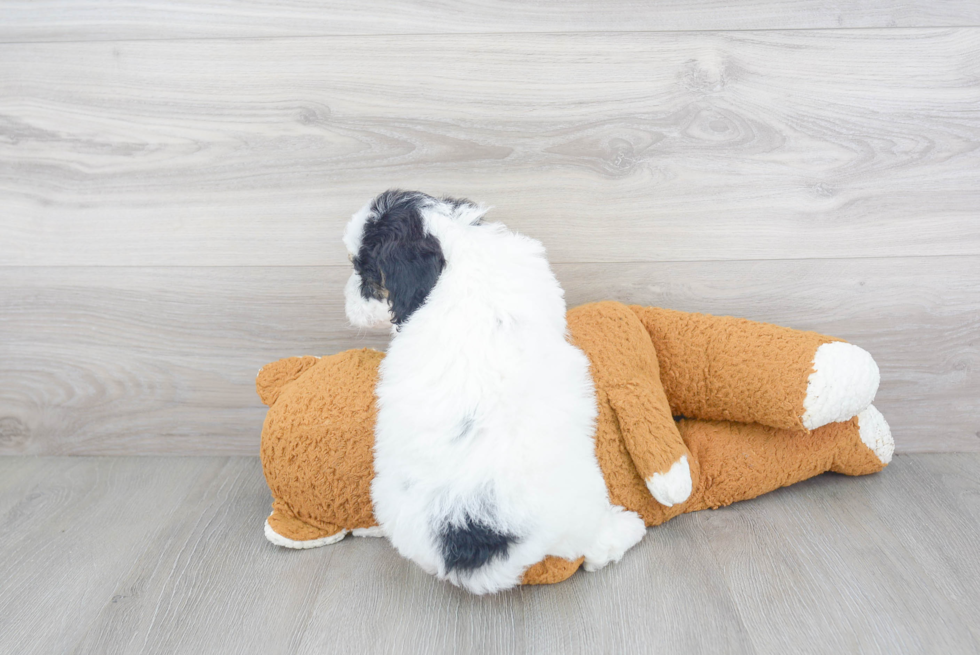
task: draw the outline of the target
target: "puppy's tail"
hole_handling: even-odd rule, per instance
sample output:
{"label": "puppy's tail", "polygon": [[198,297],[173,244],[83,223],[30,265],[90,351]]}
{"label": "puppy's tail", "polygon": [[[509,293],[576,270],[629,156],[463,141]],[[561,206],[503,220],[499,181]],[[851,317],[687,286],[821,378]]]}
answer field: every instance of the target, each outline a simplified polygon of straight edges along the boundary
{"label": "puppy's tail", "polygon": [[459,526],[448,521],[439,534],[442,555],[447,572],[459,571],[468,572],[478,569],[492,560],[505,557],[511,545],[517,542],[517,536],[503,532],[467,514]]}

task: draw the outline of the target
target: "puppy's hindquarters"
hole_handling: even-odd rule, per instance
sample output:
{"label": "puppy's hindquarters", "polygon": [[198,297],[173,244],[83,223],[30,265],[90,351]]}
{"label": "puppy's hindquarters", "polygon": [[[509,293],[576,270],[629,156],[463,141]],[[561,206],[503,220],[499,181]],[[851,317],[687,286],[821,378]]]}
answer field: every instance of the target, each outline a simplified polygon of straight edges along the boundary
{"label": "puppy's hindquarters", "polygon": [[[590,434],[591,404],[586,402],[573,422],[565,419],[577,413],[525,415],[519,431],[474,429],[469,441],[451,441],[438,448],[436,444],[389,433],[389,415],[379,414],[379,435],[375,461],[377,473],[372,484],[375,515],[400,553],[434,574],[474,593],[490,593],[518,585],[525,570],[550,555],[572,561],[584,555],[591,571],[617,560],[642,537],[646,529],[640,517],[610,503]],[[555,408],[553,402],[535,406]]]}
{"label": "puppy's hindquarters", "polygon": [[519,583],[524,570],[534,562],[535,555],[527,553],[528,540],[523,538],[517,526],[507,525],[498,518],[499,513],[491,495],[479,498],[467,508],[452,510],[451,515],[434,518],[435,538],[442,562],[439,576],[476,594],[490,593],[512,587]]}
{"label": "puppy's hindquarters", "polygon": [[486,565],[495,558],[506,558],[509,549],[517,540],[517,536],[467,513],[459,523],[447,521],[437,532],[440,551],[445,569],[449,573],[454,571],[465,572],[473,571]]}

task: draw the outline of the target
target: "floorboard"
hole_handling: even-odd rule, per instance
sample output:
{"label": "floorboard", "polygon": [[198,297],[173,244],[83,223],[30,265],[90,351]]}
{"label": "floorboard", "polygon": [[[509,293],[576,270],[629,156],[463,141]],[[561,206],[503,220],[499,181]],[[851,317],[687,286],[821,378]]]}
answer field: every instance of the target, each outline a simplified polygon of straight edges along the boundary
{"label": "floorboard", "polygon": [[279,549],[266,542],[260,530],[271,501],[256,458],[0,458],[0,511],[8,528],[0,534],[0,652],[149,653],[487,652],[884,653],[980,653],[976,607],[980,576],[976,561],[979,454],[901,455],[881,474],[861,478],[827,475],[728,508],[683,516],[655,529],[619,563],[595,574],[579,573],[560,585],[519,589],[489,597],[475,597],[432,578],[396,554],[385,540],[349,537],[334,546],[306,551]]}
{"label": "floorboard", "polygon": [[114,3],[103,0],[37,0],[0,3],[0,41],[73,41],[84,40],[261,37],[309,35],[441,34],[579,31],[637,31],[783,29],[964,26],[980,24],[980,7],[969,0],[912,0],[851,0],[829,3],[822,0],[746,0],[736,3],[719,0],[702,0],[694,4],[680,0],[661,0],[655,3],[637,3],[626,0],[607,0],[599,6],[588,0],[505,2],[428,3],[421,0],[384,0],[371,3],[370,12],[354,1],[334,0],[312,4],[298,0],[225,3],[214,1],[171,0],[165,3],[142,0]]}
{"label": "floorboard", "polygon": [[[290,355],[327,355],[350,348],[385,348],[388,334],[351,330],[342,311],[342,288],[350,271],[348,267],[264,267],[228,268],[0,267],[0,424],[0,454],[200,454],[255,455],[265,411],[254,392],[254,377],[262,365]],[[876,403],[890,422],[900,452],[980,451],[980,342],[980,257],[925,258],[555,265],[570,305],[608,300],[743,317],[834,335],[862,346],[875,356],[883,375]]]}
{"label": "floorboard", "polygon": [[[969,625],[953,603],[938,588],[916,559],[899,544],[890,529],[896,517],[867,510],[864,485],[847,489],[841,479],[828,476],[803,483],[803,489],[780,491],[764,503],[756,502],[736,513],[699,515],[712,535],[712,545],[759,652],[840,653],[959,652],[966,644],[975,649],[978,645]],[[814,495],[823,498],[824,511],[816,513],[811,510]],[[902,493],[892,485],[890,494]]]}
{"label": "floorboard", "polygon": [[494,206],[493,217],[546,243],[553,263],[826,258],[980,254],[977,209],[980,204],[980,117],[980,28],[445,36],[434,49],[431,36],[0,44],[0,261],[2,265],[275,266],[345,264],[348,257],[337,237],[349,216],[379,191],[394,186],[470,197]]}
{"label": "floorboard", "polygon": [[126,569],[149,546],[167,538],[175,515],[188,509],[188,491],[194,489],[197,479],[216,476],[219,459],[125,460],[62,459],[41,464],[41,469],[31,476],[31,484],[18,493],[3,491],[5,505],[10,492],[18,501],[3,513],[4,529],[0,534],[0,581],[0,651],[8,653],[62,653],[74,645],[105,604],[119,603],[135,590],[117,591],[116,584]]}

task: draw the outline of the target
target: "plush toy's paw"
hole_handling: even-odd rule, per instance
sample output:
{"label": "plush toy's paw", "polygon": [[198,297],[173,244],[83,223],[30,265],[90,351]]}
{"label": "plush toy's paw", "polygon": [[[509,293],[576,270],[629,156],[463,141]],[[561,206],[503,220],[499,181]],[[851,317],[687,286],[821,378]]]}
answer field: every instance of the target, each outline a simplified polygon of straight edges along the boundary
{"label": "plush toy's paw", "polygon": [[666,473],[654,473],[646,482],[647,488],[660,505],[668,507],[685,502],[690,496],[692,492],[692,479],[689,464],[685,454],[669,468]]}
{"label": "plush toy's paw", "polygon": [[585,554],[584,569],[591,572],[598,570],[610,563],[619,561],[625,553],[629,549],[641,540],[646,531],[646,526],[638,514],[618,506],[613,506],[597,536],[596,540]]}
{"label": "plush toy's paw", "polygon": [[572,561],[552,556],[547,556],[543,560],[528,568],[524,573],[521,580],[521,584],[528,585],[553,584],[566,580],[577,571],[584,561],[584,556]]}
{"label": "plush toy's paw", "polygon": [[[265,522],[264,533],[267,539],[272,543],[278,546],[295,549],[308,549],[332,544],[338,542],[348,534],[349,530],[337,528],[336,532],[322,529],[311,526],[297,519],[279,513],[274,511]],[[287,533],[291,536],[286,536],[282,533]]]}
{"label": "plush toy's paw", "polygon": [[846,421],[866,409],[874,399],[880,380],[879,370],[870,353],[856,346],[841,341],[820,345],[814,356],[813,371],[809,376],[806,395],[803,403],[804,411],[802,422],[807,429],[813,430],[829,423]]}
{"label": "plush toy's paw", "polygon": [[859,433],[862,442],[870,448],[881,462],[887,465],[891,461],[894,451],[894,442],[888,425],[881,413],[873,405],[869,405],[865,410],[858,414]]}

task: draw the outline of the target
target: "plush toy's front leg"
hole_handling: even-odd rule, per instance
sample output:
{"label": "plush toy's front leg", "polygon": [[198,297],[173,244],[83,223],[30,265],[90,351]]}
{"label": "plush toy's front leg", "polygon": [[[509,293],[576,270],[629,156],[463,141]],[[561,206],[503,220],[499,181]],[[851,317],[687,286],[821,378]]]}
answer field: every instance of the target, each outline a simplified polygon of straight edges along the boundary
{"label": "plush toy's front leg", "polygon": [[880,380],[877,366],[869,354],[861,348],[827,336],[740,319],[630,305],[650,335],[657,353],[663,386],[673,412],[684,417],[756,423],[786,429],[811,430],[832,422],[845,421],[867,408],[873,400]]}
{"label": "plush toy's front leg", "polygon": [[654,498],[663,506],[670,507],[687,501],[697,480],[697,466],[682,438],[673,419],[661,386],[638,381],[610,387],[607,391],[610,404],[614,410],[626,445],[634,465]]}
{"label": "plush toy's front leg", "polygon": [[683,441],[673,420],[671,409],[661,383],[658,356],[637,316],[626,306],[613,302],[603,302],[579,307],[569,312],[568,319],[575,343],[589,356],[601,406],[606,399],[615,415],[632,463],[656,501],[667,508],[686,502],[697,480],[697,465]]}

